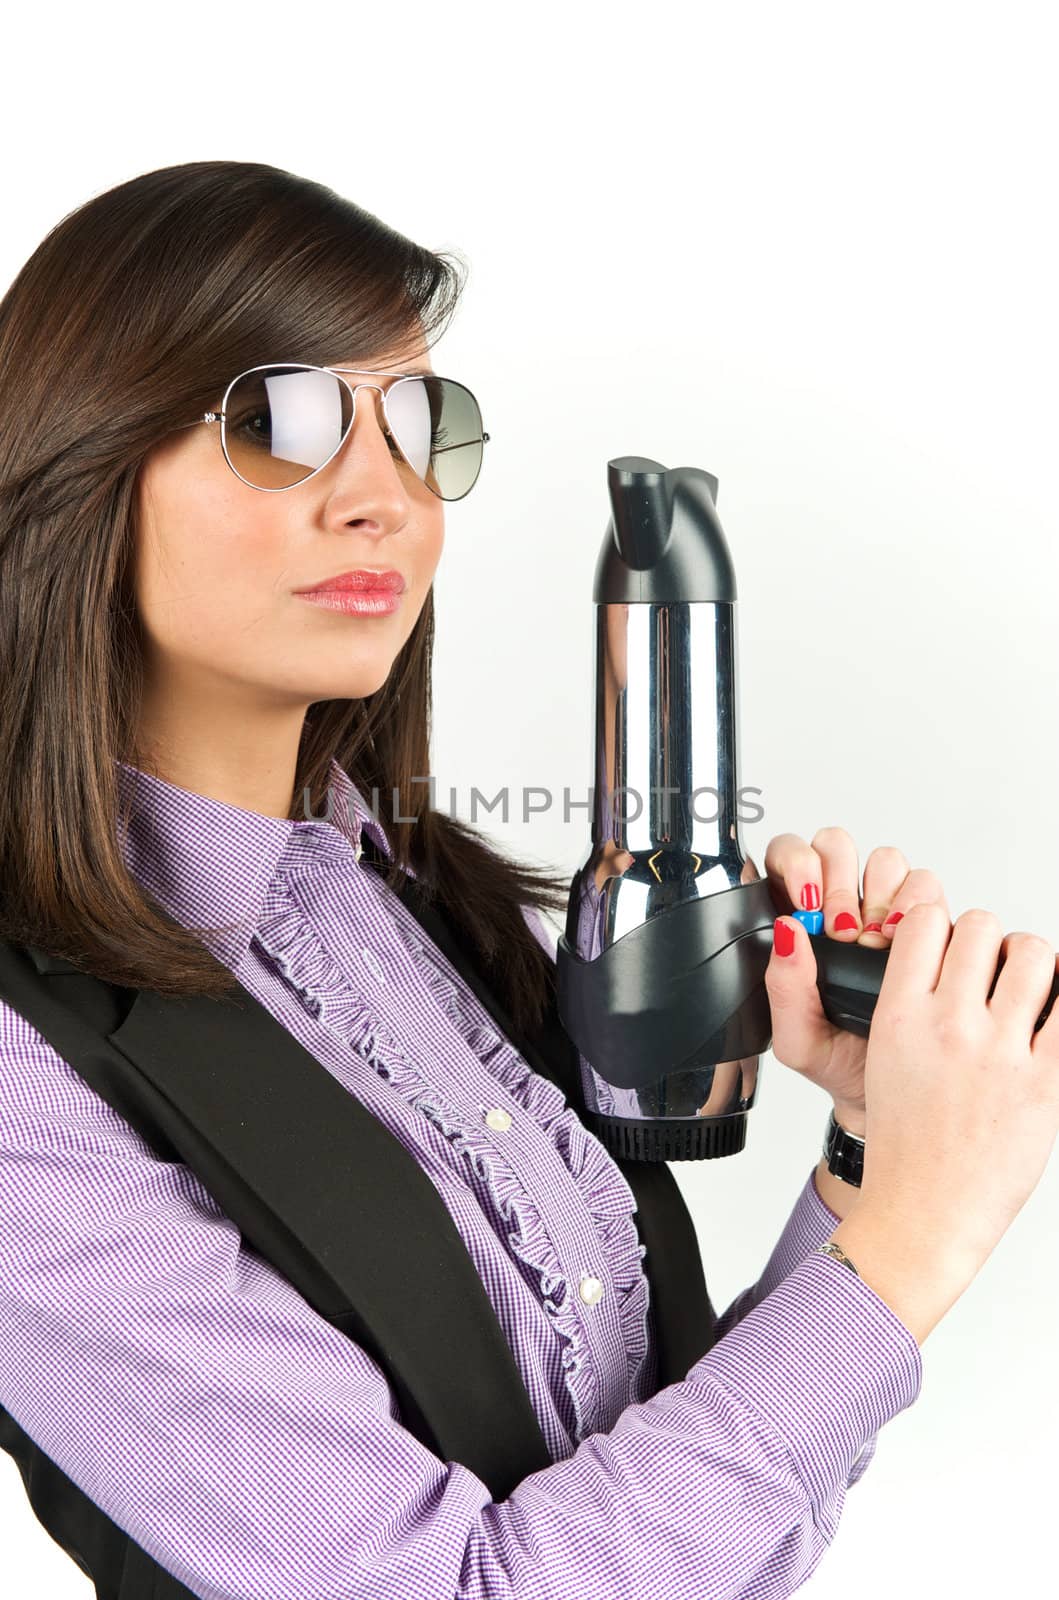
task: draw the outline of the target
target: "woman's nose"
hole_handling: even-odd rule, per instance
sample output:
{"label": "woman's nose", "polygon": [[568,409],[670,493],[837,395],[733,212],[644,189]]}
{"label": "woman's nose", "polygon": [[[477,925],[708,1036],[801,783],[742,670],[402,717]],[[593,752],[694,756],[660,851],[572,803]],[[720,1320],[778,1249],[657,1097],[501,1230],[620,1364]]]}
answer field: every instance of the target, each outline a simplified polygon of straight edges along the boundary
{"label": "woman's nose", "polygon": [[340,476],[332,480],[337,495],[339,487],[357,500],[360,519],[373,518],[381,530],[407,518],[409,507],[409,488],[404,468],[404,459],[381,410],[382,386],[372,383],[355,385],[353,393],[354,416],[348,434],[330,467]]}
{"label": "woman's nose", "polygon": [[392,435],[382,409],[383,389],[378,385],[365,383],[355,386],[353,393],[353,418],[348,435],[337,457],[337,463],[348,466],[352,462],[363,462],[376,452],[378,460],[392,460],[397,449],[396,440],[391,444]]}

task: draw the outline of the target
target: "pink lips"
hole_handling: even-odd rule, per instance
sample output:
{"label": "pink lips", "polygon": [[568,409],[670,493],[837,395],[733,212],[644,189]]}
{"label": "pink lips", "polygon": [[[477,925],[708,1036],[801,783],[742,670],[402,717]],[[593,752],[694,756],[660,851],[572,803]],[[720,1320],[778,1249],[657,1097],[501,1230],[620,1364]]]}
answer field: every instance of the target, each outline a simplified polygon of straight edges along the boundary
{"label": "pink lips", "polygon": [[406,587],[404,577],[394,569],[379,571],[372,569],[359,569],[322,580],[319,584],[295,592],[301,594],[317,593],[327,591],[350,593],[380,592],[398,594]]}
{"label": "pink lips", "polygon": [[375,571],[371,569],[359,569],[324,580],[314,587],[294,592],[316,606],[356,616],[374,616],[391,614],[398,609],[401,595],[406,586],[403,576],[395,570]]}

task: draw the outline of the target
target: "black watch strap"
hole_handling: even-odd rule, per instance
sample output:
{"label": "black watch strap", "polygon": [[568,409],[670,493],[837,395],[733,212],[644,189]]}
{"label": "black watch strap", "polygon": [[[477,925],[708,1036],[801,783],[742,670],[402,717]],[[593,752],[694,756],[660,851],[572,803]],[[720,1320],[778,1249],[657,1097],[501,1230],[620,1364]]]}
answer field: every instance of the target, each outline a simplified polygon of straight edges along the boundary
{"label": "black watch strap", "polygon": [[829,1171],[851,1186],[860,1187],[862,1183],[864,1139],[850,1133],[838,1124],[832,1111],[829,1118],[823,1150]]}

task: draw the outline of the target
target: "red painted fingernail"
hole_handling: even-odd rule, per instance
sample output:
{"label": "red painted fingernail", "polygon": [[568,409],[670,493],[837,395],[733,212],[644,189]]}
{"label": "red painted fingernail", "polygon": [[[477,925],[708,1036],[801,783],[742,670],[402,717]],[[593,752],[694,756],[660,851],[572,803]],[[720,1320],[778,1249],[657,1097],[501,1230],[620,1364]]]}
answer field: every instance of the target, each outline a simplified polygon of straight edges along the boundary
{"label": "red painted fingernail", "polygon": [[856,929],[858,924],[856,918],[848,912],[842,912],[835,917],[834,927],[836,931],[850,929]]}
{"label": "red painted fingernail", "polygon": [[863,931],[882,931],[882,925],[878,922],[872,922],[865,925]]}
{"label": "red painted fingernail", "polygon": [[808,910],[815,910],[820,908],[821,902],[818,888],[815,883],[806,883],[803,887],[801,893],[801,908]]}
{"label": "red painted fingernail", "polygon": [[792,928],[778,917],[774,922],[774,948],[778,956],[788,956],[793,953],[795,945],[795,936]]}
{"label": "red painted fingernail", "polygon": [[887,917],[886,922],[884,926],[896,925],[902,918],[904,914],[898,911],[893,913]]}

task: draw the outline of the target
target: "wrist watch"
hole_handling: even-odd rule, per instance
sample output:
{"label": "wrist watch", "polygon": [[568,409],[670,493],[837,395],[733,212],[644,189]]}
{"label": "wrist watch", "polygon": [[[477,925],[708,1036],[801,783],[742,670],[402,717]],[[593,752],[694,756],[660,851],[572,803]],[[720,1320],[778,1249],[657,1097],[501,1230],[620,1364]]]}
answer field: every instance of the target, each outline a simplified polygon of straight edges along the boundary
{"label": "wrist watch", "polygon": [[849,1132],[838,1124],[832,1108],[828,1123],[823,1149],[829,1171],[843,1181],[853,1186],[860,1187],[862,1182],[864,1139]]}

